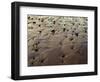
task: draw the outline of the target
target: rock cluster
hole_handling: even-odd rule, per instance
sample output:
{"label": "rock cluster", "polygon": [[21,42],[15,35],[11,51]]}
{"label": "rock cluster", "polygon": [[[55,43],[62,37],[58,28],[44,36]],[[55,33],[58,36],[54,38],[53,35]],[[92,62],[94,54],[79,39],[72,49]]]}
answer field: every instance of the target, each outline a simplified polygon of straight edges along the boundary
{"label": "rock cluster", "polygon": [[63,65],[80,64],[87,64],[87,46],[87,41],[88,35],[87,37],[88,18],[86,17],[82,17],[64,16],[39,16],[29,15],[27,16],[28,34],[28,41],[27,39],[28,45],[28,66],[38,66],[55,65]]}

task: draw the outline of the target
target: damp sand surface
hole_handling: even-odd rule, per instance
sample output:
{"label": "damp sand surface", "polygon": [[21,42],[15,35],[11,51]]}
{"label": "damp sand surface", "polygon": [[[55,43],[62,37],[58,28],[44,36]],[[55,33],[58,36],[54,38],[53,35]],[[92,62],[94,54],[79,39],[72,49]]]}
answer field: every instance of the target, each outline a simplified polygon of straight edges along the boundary
{"label": "damp sand surface", "polygon": [[28,45],[28,66],[39,66],[56,65],[66,65],[83,64],[87,64],[87,49],[88,43],[87,39],[88,37],[87,35],[88,21],[87,17],[82,17],[64,16],[40,16],[28,15],[27,17],[27,21],[28,31],[27,29],[28,37],[27,35],[28,39],[27,41]]}

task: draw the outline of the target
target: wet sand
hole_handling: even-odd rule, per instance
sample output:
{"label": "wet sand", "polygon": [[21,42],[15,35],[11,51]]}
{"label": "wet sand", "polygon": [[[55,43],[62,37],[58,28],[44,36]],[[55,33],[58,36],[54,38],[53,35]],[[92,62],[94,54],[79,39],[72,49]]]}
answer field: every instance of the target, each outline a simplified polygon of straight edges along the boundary
{"label": "wet sand", "polygon": [[87,61],[88,52],[87,51],[88,45],[87,37],[88,39],[87,32],[87,26],[88,28],[87,21],[87,17],[73,17],[65,16],[67,17],[59,16],[40,16],[28,15],[27,19],[28,19],[28,38],[27,43],[28,41],[28,66],[39,66],[56,65],[68,65],[81,64],[85,64],[89,63]]}

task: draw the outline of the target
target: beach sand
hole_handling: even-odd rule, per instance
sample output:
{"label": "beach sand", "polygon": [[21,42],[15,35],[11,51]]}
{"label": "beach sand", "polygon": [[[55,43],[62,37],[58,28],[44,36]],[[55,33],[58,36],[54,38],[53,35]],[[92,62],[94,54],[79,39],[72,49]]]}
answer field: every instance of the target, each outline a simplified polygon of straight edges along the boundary
{"label": "beach sand", "polygon": [[88,27],[88,18],[86,17],[82,17],[64,16],[44,16],[28,15],[27,18],[27,28],[28,26],[27,32],[28,36],[27,34],[28,52],[28,66],[39,66],[56,65],[66,65],[83,64],[87,64],[88,62],[87,63],[88,49],[87,51],[88,45],[88,37],[87,33]]}

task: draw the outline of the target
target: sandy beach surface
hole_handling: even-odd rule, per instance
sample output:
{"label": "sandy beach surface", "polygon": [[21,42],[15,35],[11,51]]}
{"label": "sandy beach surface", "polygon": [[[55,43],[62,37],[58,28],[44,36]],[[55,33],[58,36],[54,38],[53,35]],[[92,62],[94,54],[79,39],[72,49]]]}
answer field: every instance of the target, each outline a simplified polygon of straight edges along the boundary
{"label": "sandy beach surface", "polygon": [[27,41],[28,45],[28,66],[39,66],[56,65],[68,65],[81,64],[85,64],[89,63],[87,61],[88,51],[87,53],[88,43],[88,38],[87,34],[88,26],[88,18],[86,17],[81,17],[63,16],[42,16],[28,15],[27,17],[27,21],[28,31],[27,29],[28,37],[27,35],[28,39]]}

